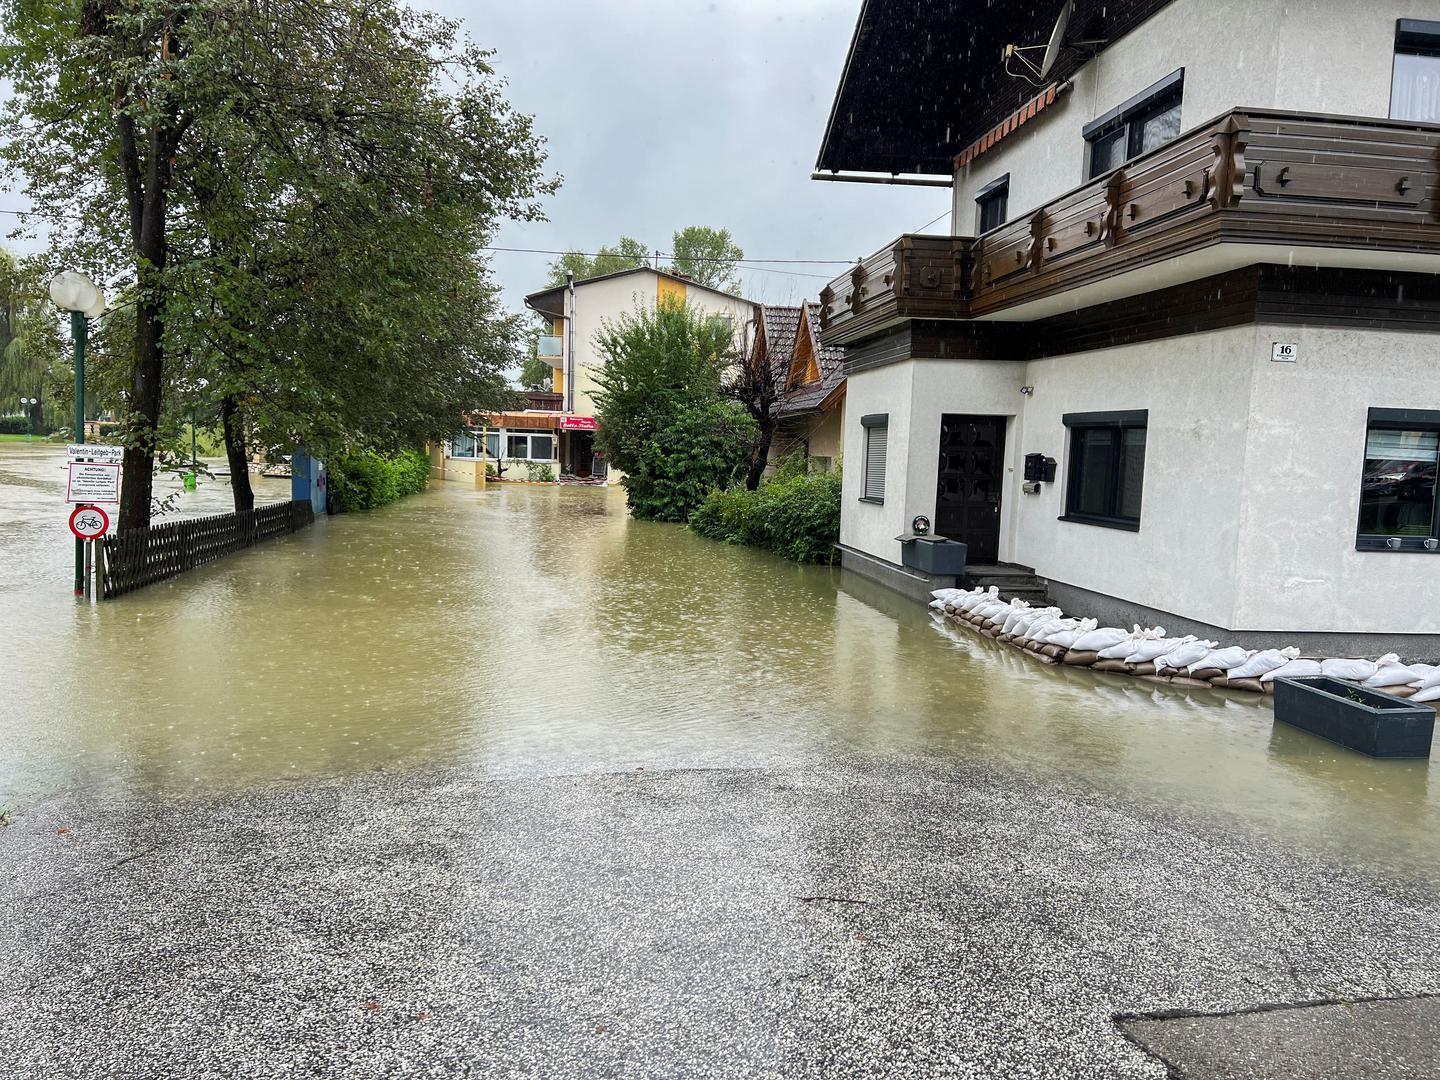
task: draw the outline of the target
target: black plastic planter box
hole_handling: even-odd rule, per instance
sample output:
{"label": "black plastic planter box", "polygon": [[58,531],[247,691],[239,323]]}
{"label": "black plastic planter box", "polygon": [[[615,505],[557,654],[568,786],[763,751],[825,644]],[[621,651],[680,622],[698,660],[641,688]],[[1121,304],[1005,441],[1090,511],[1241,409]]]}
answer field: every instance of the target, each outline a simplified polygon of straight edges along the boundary
{"label": "black plastic planter box", "polygon": [[1413,705],[1404,699],[1322,676],[1298,678],[1276,678],[1274,707],[1276,718],[1326,739],[1370,756],[1385,758],[1427,758],[1430,754],[1436,712],[1426,704]]}
{"label": "black plastic planter box", "polygon": [[940,537],[918,537],[902,543],[902,565],[934,575],[959,576],[964,574],[967,560],[968,546],[964,543]]}

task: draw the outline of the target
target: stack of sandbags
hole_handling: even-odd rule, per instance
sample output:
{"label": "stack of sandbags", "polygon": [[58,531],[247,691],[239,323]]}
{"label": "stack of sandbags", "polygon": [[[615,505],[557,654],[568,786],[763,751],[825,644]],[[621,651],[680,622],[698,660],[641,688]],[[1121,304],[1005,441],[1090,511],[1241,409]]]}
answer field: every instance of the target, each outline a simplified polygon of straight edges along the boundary
{"label": "stack of sandbags", "polygon": [[1124,629],[1098,626],[1096,620],[1066,617],[1059,607],[1032,608],[1025,600],[1004,601],[994,585],[986,590],[941,589],[932,593],[931,608],[955,620],[967,622],[983,634],[1029,653],[1042,661],[1118,673],[1181,686],[1222,688],[1272,694],[1277,678],[1325,676],[1440,708],[1440,667],[1424,664],[1402,664],[1394,653],[1375,660],[1301,658],[1297,648],[1252,650],[1187,636],[1169,639],[1163,627]]}

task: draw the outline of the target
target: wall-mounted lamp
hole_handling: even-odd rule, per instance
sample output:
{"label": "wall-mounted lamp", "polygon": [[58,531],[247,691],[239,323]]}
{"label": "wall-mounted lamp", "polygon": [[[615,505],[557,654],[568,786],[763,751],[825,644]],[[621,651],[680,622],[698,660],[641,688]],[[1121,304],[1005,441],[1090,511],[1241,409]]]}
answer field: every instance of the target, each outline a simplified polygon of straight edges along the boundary
{"label": "wall-mounted lamp", "polygon": [[1026,397],[1033,395],[1035,388],[1033,385],[1025,385],[1020,388],[1020,393]]}

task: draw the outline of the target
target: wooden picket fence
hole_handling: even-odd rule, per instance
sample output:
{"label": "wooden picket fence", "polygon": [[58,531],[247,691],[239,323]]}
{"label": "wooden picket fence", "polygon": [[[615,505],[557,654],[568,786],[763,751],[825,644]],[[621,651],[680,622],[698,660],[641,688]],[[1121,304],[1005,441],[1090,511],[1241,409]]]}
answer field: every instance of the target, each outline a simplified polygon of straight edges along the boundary
{"label": "wooden picket fence", "polygon": [[271,538],[288,534],[314,523],[313,509],[308,499],[260,506],[252,510],[170,522],[141,530],[133,530],[104,538],[99,576],[102,586],[97,590],[103,599],[109,599],[179,574]]}

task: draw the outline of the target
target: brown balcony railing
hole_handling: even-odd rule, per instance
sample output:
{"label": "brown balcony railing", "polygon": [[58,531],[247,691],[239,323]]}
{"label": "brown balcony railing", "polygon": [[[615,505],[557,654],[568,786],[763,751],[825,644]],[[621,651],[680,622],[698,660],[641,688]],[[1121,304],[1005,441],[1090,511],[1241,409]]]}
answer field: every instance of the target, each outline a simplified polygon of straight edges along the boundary
{"label": "brown balcony railing", "polygon": [[1375,251],[1440,253],[1440,126],[1374,119],[1308,115],[1262,110],[1236,110],[979,238],[905,235],[827,285],[820,295],[822,339],[834,344],[858,340],[890,324],[907,319],[967,319],[986,315],[1221,243],[1364,249]]}

